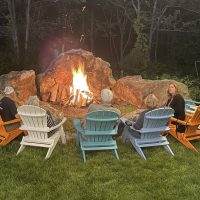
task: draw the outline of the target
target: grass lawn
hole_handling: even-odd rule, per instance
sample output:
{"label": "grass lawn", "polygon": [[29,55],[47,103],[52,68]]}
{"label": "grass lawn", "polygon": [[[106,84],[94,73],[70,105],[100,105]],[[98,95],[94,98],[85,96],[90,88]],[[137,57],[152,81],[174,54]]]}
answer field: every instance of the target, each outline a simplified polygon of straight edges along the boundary
{"label": "grass lawn", "polygon": [[[200,155],[187,149],[174,139],[169,136],[170,145],[175,154],[175,158],[170,156],[160,147],[143,149],[148,161],[142,160],[129,143],[124,146],[118,141],[120,161],[116,160],[112,151],[102,152],[91,152],[87,153],[87,159],[86,163],[83,162],[80,149],[75,146],[75,141],[72,140],[65,145],[58,143],[49,160],[44,160],[47,149],[27,147],[19,156],[15,155],[19,147],[19,140],[14,141],[5,147],[0,149],[0,164],[1,168],[0,179],[0,200],[19,199],[68,199],[72,200],[79,199],[123,199],[127,200],[140,199],[200,199]],[[200,150],[200,142],[195,142],[195,146]]]}

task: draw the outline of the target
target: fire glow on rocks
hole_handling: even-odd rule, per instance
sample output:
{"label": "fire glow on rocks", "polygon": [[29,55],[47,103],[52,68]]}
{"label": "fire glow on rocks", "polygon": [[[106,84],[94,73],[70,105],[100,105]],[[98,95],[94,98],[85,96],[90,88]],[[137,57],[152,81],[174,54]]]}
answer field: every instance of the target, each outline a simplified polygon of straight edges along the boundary
{"label": "fire glow on rocks", "polygon": [[79,64],[78,69],[74,69],[73,67],[72,71],[73,79],[72,84],[70,87],[70,98],[68,104],[69,105],[76,106],[80,107],[89,105],[93,100],[93,95],[91,91],[90,92],[89,87],[87,83],[87,77],[84,73],[84,65],[80,63]]}

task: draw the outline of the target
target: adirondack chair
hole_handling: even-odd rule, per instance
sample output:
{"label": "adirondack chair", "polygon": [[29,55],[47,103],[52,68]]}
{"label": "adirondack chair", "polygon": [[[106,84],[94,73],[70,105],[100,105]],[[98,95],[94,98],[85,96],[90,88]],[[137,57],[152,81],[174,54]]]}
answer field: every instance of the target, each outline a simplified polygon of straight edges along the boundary
{"label": "adirondack chair", "polygon": [[186,100],[185,98],[185,112],[189,114],[194,114],[195,111],[198,105],[199,107],[200,103],[200,102],[195,101],[191,100]]}
{"label": "adirondack chair", "polygon": [[[169,130],[169,128],[167,125],[168,119],[174,115],[174,110],[170,108],[159,108],[145,113],[144,121],[143,124],[143,128],[139,130],[134,129],[133,125],[129,127],[127,126],[126,125],[122,134],[122,143],[125,143],[126,139],[129,139],[132,144],[138,153],[142,158],[146,160],[146,158],[141,148],[146,147],[163,146],[168,153],[172,155],[174,155],[174,154],[169,146],[169,143],[166,137],[167,136],[162,136],[161,134]],[[128,119],[122,118],[121,118],[124,123]],[[135,134],[136,132],[138,136]]]}
{"label": "adirondack chair", "polygon": [[171,118],[170,121],[173,122],[177,122],[182,125],[185,125],[186,127],[186,129],[184,133],[182,133],[176,132],[176,125],[170,124],[170,134],[184,145],[188,148],[197,152],[198,152],[196,148],[189,142],[192,140],[196,140],[200,139],[200,106],[198,106],[194,114],[190,114],[186,113],[186,118],[184,121],[180,120],[178,120],[175,118]]}
{"label": "adirondack chair", "polygon": [[86,156],[85,151],[107,150],[113,150],[116,158],[119,159],[119,157],[117,151],[117,146],[116,141],[112,139],[112,136],[117,134],[117,131],[119,115],[116,113],[111,111],[99,110],[100,111],[95,111],[91,112],[86,115],[86,129],[83,129],[81,126],[80,120],[76,119],[75,121],[74,119],[74,125],[77,131],[77,144],[80,144],[81,149],[84,162],[86,161]]}
{"label": "adirondack chair", "polygon": [[12,124],[16,123],[21,121],[21,119],[15,119],[10,121],[4,122],[1,117],[0,115],[0,146],[3,146],[7,144],[18,136],[24,132],[18,128],[15,129],[9,132],[6,131],[5,125]]}
{"label": "adirondack chair", "polygon": [[[65,118],[57,125],[51,128],[47,127],[47,114],[45,110],[39,107],[30,105],[23,105],[17,109],[20,116],[22,120],[23,124],[20,128],[22,130],[26,130],[28,133],[28,135],[23,137],[21,143],[20,142],[21,145],[17,153],[17,155],[24,150],[25,147],[28,146],[43,147],[48,148],[48,151],[46,155],[45,159],[48,159],[52,153],[61,135],[62,138],[64,134],[63,126],[62,128],[63,123],[67,120]],[[48,137],[48,134],[53,131],[56,131],[51,135],[53,136]]]}

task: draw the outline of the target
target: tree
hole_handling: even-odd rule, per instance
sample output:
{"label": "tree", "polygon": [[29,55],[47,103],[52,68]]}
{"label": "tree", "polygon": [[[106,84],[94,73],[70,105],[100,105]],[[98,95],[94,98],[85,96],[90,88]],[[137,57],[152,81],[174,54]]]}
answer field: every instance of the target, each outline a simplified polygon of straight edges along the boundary
{"label": "tree", "polygon": [[18,64],[19,62],[19,44],[18,35],[16,21],[15,3],[15,0],[7,0],[9,13],[10,17],[11,26],[11,30],[13,42],[14,50],[17,62]]}
{"label": "tree", "polygon": [[103,22],[99,21],[98,22],[97,28],[98,30],[103,32],[105,37],[109,38],[110,49],[112,53],[116,63],[118,67],[122,68],[122,66],[124,58],[126,52],[133,33],[133,28],[129,19],[126,13],[126,9],[122,9],[124,5],[125,6],[128,6],[122,2],[121,3],[122,8],[120,7],[113,7],[113,6],[112,2],[102,2],[101,7],[104,19]]}

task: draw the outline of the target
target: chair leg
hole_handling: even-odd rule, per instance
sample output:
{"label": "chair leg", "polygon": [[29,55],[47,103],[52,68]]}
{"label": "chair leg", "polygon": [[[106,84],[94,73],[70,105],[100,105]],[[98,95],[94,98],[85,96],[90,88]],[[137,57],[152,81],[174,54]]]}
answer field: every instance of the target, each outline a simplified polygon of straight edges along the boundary
{"label": "chair leg", "polygon": [[141,146],[140,148],[137,144],[136,146],[134,139],[132,139],[130,140],[135,149],[142,158],[146,160],[146,158],[141,148]]}
{"label": "chair leg", "polygon": [[119,160],[119,158],[118,154],[117,149],[114,149],[114,153],[117,160]]}
{"label": "chair leg", "polygon": [[165,145],[164,147],[167,152],[171,155],[174,156],[174,154],[170,147],[168,146],[170,145]]}
{"label": "chair leg", "polygon": [[55,140],[52,146],[49,148],[47,153],[45,159],[48,159],[51,155],[59,139],[59,137],[56,139]]}
{"label": "chair leg", "polygon": [[65,133],[63,127],[64,126],[61,126],[59,132],[60,130],[60,133],[62,144],[66,144],[66,138]]}
{"label": "chair leg", "polygon": [[17,155],[21,152],[23,151],[26,146],[25,145],[21,145],[16,155]]}
{"label": "chair leg", "polygon": [[122,144],[125,144],[127,137],[128,139],[127,134],[127,130],[128,132],[127,127],[125,127],[123,131],[121,140]]}
{"label": "chair leg", "polygon": [[123,132],[121,140],[122,144],[125,144],[127,137],[126,139],[126,134]]}
{"label": "chair leg", "polygon": [[5,139],[4,137],[0,136],[0,146],[3,146]]}
{"label": "chair leg", "polygon": [[77,130],[76,141],[76,146],[78,147],[80,145],[79,134]]}
{"label": "chair leg", "polygon": [[137,146],[138,147],[135,147],[136,150],[141,157],[146,160],[146,158],[141,148]]}
{"label": "chair leg", "polygon": [[84,162],[86,162],[86,155],[84,150],[82,150],[82,154]]}
{"label": "chair leg", "polygon": [[55,145],[53,145],[53,146],[49,148],[47,153],[45,159],[48,159],[51,155],[53,151],[53,150],[55,147]]}
{"label": "chair leg", "polygon": [[198,151],[190,142],[187,138],[183,137],[181,138],[177,137],[176,133],[172,128],[169,133],[180,142],[185,146],[190,149],[194,151],[198,152]]}

